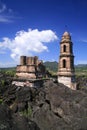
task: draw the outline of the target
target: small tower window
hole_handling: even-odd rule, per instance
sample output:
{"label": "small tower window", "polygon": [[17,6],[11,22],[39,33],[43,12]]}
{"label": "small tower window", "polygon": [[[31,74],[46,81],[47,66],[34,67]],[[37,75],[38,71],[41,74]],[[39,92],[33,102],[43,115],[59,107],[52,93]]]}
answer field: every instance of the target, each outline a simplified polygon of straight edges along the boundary
{"label": "small tower window", "polygon": [[63,68],[66,68],[66,60],[64,58],[63,63]]}
{"label": "small tower window", "polygon": [[63,52],[66,52],[66,45],[64,45],[63,48]]}

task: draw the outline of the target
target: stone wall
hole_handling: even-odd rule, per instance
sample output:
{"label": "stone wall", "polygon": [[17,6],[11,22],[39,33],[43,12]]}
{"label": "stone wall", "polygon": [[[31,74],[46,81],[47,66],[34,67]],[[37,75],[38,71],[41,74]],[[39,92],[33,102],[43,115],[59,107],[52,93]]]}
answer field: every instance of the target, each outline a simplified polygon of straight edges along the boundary
{"label": "stone wall", "polygon": [[67,77],[69,76],[66,77],[62,76],[58,76],[58,80],[59,82],[64,84],[64,85],[69,87],[70,88],[74,90],[76,90],[76,88],[75,77],[71,76],[73,77]]}
{"label": "stone wall", "polygon": [[29,73],[25,72],[27,73],[21,72],[16,72],[16,74],[19,78],[23,79],[27,78],[25,79],[36,79],[36,77],[35,73]]}
{"label": "stone wall", "polygon": [[27,66],[25,65],[17,65],[16,72],[27,72]]}
{"label": "stone wall", "polygon": [[38,57],[37,56],[33,57],[31,57],[21,56],[20,59],[20,65],[17,65],[16,72],[16,76],[20,78],[26,78],[30,79],[33,78],[33,79],[37,78],[41,78],[46,76],[46,71],[45,66],[44,66],[42,61],[38,60]]}
{"label": "stone wall", "polygon": [[26,65],[26,56],[21,56],[20,59],[20,65]]}
{"label": "stone wall", "polygon": [[38,58],[37,56],[33,57],[31,57],[21,56],[20,59],[20,65],[38,65],[38,61],[39,63]]}
{"label": "stone wall", "polygon": [[36,69],[35,71],[35,65],[25,65],[21,66],[23,65],[18,65],[16,69],[16,72],[28,72],[35,73]]}

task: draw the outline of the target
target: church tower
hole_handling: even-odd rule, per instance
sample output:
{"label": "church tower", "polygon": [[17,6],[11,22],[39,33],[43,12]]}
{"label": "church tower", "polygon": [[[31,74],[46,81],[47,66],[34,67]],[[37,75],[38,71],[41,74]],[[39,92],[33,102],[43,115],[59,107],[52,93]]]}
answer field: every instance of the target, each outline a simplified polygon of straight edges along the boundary
{"label": "church tower", "polygon": [[72,43],[70,34],[68,32],[64,32],[64,33],[61,40],[60,45],[60,54],[59,58],[58,73],[58,82],[61,83],[62,83],[68,87],[74,90],[76,90],[75,74],[74,65],[74,59],[73,50],[72,46],[73,48],[73,43]]}

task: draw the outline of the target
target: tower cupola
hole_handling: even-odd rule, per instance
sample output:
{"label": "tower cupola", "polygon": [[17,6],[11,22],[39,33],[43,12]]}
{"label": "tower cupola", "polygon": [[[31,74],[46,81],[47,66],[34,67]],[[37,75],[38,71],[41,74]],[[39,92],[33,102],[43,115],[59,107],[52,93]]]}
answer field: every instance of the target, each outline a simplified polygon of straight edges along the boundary
{"label": "tower cupola", "polygon": [[68,32],[64,32],[63,36],[62,37],[62,41],[61,39],[62,43],[64,41],[71,41],[71,37],[69,33]]}

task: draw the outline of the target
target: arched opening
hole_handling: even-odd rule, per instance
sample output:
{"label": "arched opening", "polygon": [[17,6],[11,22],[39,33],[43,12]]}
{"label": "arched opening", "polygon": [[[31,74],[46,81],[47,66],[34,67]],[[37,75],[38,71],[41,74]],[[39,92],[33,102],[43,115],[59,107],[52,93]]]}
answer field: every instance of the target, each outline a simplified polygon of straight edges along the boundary
{"label": "arched opening", "polygon": [[63,48],[63,52],[66,52],[66,45],[64,45]]}
{"label": "arched opening", "polygon": [[63,68],[66,68],[66,60],[64,58],[63,63]]}

